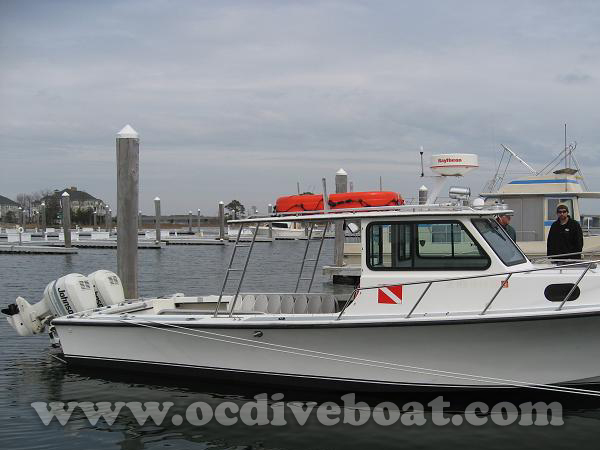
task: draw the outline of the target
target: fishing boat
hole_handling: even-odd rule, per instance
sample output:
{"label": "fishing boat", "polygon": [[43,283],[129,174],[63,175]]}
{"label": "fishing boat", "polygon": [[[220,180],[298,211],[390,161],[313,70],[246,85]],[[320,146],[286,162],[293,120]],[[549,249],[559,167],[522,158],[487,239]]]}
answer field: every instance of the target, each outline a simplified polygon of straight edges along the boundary
{"label": "fishing boat", "polygon": [[310,229],[340,220],[352,228],[360,227],[362,248],[360,284],[349,297],[313,291],[314,274],[318,266],[323,240],[307,239],[298,277],[288,292],[247,292],[242,287],[254,244],[236,242],[219,292],[196,297],[176,296],[151,299],[124,299],[119,277],[104,270],[90,275],[70,274],[47,285],[43,301],[31,306],[23,297],[2,311],[20,335],[31,335],[49,329],[55,344],[59,345],[68,364],[196,376],[224,380],[360,390],[469,389],[560,386],[566,390],[600,382],[600,274],[594,260],[560,264],[532,263],[493,219],[497,214],[511,212],[502,206],[426,205],[404,205],[328,211],[299,212],[233,221],[240,231],[283,220],[306,224]]}

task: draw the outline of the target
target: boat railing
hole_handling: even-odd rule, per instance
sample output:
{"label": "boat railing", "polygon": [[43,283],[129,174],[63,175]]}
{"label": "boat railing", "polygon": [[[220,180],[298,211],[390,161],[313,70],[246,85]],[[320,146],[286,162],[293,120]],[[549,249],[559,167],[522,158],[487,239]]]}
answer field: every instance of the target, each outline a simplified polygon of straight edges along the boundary
{"label": "boat railing", "polygon": [[[485,315],[509,280],[515,274],[540,272],[542,271],[573,268],[584,268],[582,273],[556,309],[556,311],[562,310],[565,304],[572,296],[581,281],[591,268],[595,268],[600,260],[568,262],[564,263],[557,260],[554,264],[547,267],[500,272],[462,277],[454,277],[428,280],[424,280],[402,283],[402,286],[421,285],[426,283],[426,287],[405,317],[407,319],[411,317],[416,309],[422,301],[429,290],[434,283],[441,283],[466,280],[478,279],[505,276],[498,288],[484,306],[479,315]],[[357,287],[350,296],[344,305],[336,320],[340,320],[347,308],[356,298],[361,291],[377,289],[397,285],[397,283],[392,284],[382,284],[373,286]]]}

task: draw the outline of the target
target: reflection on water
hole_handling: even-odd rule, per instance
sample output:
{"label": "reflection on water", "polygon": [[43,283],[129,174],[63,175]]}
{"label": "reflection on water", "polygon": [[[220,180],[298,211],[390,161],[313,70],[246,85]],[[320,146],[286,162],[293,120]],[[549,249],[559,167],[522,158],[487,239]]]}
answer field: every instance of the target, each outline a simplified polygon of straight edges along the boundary
{"label": "reflection on water", "polygon": [[[177,427],[170,420],[175,413],[184,416],[188,406],[195,402],[204,402],[214,408],[225,400],[241,405],[261,393],[284,393],[284,401],[316,401],[319,405],[331,400],[342,406],[341,393],[280,390],[267,386],[251,386],[211,383],[195,379],[183,380],[125,372],[70,369],[52,356],[47,337],[17,338],[7,323],[1,320],[0,331],[4,345],[1,358],[0,415],[2,422],[2,448],[12,449],[81,448],[123,449],[162,448],[276,448],[283,449],[414,448],[467,448],[484,446],[488,448],[542,448],[587,447],[596,439],[600,416],[600,402],[577,396],[557,397],[530,391],[485,395],[460,393],[443,397],[451,403],[450,415],[461,414],[471,401],[483,401],[492,406],[501,401],[510,401],[517,405],[529,401],[560,401],[564,407],[564,425],[560,427],[525,427],[514,424],[503,428],[490,422],[480,428],[469,425],[438,427],[428,419],[426,425],[406,427],[400,423],[387,427],[372,422],[356,427],[345,423],[329,427],[319,424],[313,409],[305,426],[300,426],[287,408],[284,426],[248,426],[240,422],[225,427],[214,420],[203,426],[193,426],[185,421]],[[140,292],[145,296],[182,292],[192,295],[217,292],[220,288],[222,270],[228,263],[231,246],[184,247],[166,247],[161,251],[139,250]],[[82,250],[76,255],[0,255],[0,299],[4,305],[20,294],[33,303],[40,298],[46,283],[69,272],[89,273],[100,268],[116,271],[116,252],[112,250]],[[78,408],[64,428],[55,421],[45,427],[30,404],[53,401],[126,402],[174,402],[166,420],[159,426],[150,421],[141,426],[127,410],[110,427],[102,420],[92,426]],[[294,287],[304,246],[302,242],[257,243],[255,265],[249,271],[244,290],[288,291]],[[372,406],[387,400],[400,406],[416,400],[425,405],[438,394],[373,394],[357,398]],[[348,293],[348,286],[333,286],[319,274],[315,289]],[[324,260],[331,261],[332,241],[325,241]]]}

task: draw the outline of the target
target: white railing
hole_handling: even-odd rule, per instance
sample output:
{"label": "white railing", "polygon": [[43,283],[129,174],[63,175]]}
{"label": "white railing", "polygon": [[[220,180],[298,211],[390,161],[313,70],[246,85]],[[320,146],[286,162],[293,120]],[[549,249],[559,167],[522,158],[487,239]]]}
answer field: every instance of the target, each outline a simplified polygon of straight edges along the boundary
{"label": "white railing", "polygon": [[[424,298],[426,294],[434,283],[440,283],[472,279],[477,279],[502,276],[506,276],[504,280],[500,283],[500,287],[495,291],[493,295],[478,315],[485,315],[501,291],[513,274],[538,272],[542,271],[569,268],[585,267],[585,269],[555,311],[560,311],[573,294],[581,281],[590,269],[596,267],[600,260],[585,261],[561,260],[555,260],[556,266],[513,271],[501,272],[491,274],[475,275],[463,277],[455,277],[402,283],[402,286],[419,285],[424,284],[428,285],[422,293],[405,318],[410,318],[415,310]],[[391,286],[397,285],[397,283],[392,284],[387,284],[356,288],[346,302],[339,314],[337,320],[341,318],[347,308],[354,300],[357,296],[359,292]],[[560,257],[566,255],[556,255]]]}

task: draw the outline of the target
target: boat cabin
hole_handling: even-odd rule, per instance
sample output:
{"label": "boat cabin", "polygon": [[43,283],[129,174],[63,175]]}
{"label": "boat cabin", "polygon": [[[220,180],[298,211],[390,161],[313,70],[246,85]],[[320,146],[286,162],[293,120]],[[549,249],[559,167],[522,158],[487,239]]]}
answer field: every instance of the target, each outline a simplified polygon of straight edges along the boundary
{"label": "boat cabin", "polygon": [[582,177],[578,176],[576,169],[564,168],[549,174],[532,175],[514,180],[504,185],[497,192],[483,193],[479,194],[486,200],[486,204],[503,203],[515,213],[511,223],[515,229],[518,242],[546,241],[550,227],[556,219],[556,207],[560,204],[566,205],[569,209],[569,214],[574,220],[581,221],[580,199],[600,199],[600,192],[590,192],[584,189],[582,182]]}

